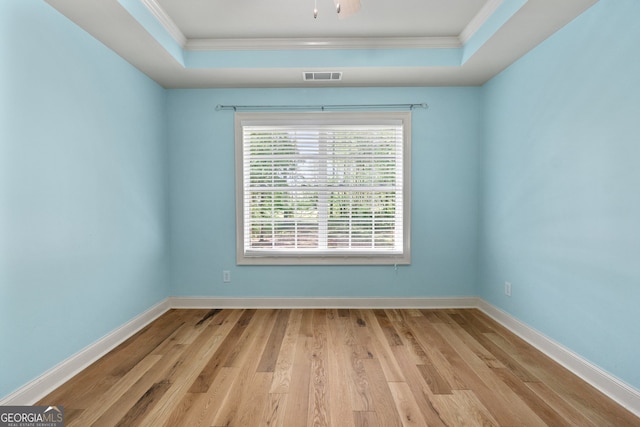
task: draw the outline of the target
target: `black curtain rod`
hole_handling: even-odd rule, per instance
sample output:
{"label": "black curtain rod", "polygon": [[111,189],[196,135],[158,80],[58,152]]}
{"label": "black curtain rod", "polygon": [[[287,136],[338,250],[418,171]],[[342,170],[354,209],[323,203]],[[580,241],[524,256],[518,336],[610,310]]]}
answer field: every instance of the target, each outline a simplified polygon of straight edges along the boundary
{"label": "black curtain rod", "polygon": [[419,108],[428,109],[428,105],[425,103],[410,103],[406,104],[363,104],[341,105],[256,105],[216,105],[216,111],[226,110],[241,111],[281,110],[322,110],[320,111],[337,110],[366,109],[406,109],[411,110]]}

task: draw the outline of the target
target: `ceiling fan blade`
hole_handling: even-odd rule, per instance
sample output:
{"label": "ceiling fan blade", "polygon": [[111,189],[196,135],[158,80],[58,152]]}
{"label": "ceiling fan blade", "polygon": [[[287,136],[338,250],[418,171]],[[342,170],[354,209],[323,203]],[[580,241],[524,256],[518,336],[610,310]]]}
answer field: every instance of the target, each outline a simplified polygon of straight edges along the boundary
{"label": "ceiling fan blade", "polygon": [[339,19],[345,19],[359,11],[361,5],[360,0],[334,0],[335,5],[338,12]]}

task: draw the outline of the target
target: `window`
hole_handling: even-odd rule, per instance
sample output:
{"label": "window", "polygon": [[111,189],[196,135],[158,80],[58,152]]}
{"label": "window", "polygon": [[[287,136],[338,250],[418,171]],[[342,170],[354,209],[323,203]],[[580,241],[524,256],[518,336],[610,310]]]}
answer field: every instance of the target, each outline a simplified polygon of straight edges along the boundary
{"label": "window", "polygon": [[236,113],[237,264],[410,264],[410,112],[370,112],[366,113],[323,112],[319,113]]}

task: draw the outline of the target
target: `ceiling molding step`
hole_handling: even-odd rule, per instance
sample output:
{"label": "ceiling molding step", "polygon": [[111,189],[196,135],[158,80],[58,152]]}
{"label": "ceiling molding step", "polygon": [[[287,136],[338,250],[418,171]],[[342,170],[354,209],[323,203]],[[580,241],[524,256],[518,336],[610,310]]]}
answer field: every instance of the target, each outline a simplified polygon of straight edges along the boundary
{"label": "ceiling molding step", "polygon": [[503,2],[503,0],[488,0],[473,18],[469,22],[459,35],[459,39],[462,45],[463,45],[471,38],[494,13]]}
{"label": "ceiling molding step", "polygon": [[185,46],[185,50],[196,51],[235,50],[294,50],[303,49],[307,50],[364,49],[381,49],[452,48],[459,48],[463,45],[458,37],[398,37],[362,38],[350,37],[348,38],[238,38],[216,39],[188,39]]}
{"label": "ceiling molding step", "polygon": [[[327,68],[330,72],[336,67],[350,71],[339,85],[344,87],[437,86],[478,86],[483,84],[599,0],[482,0],[482,5],[466,14],[472,22],[458,20],[454,30],[441,33],[441,37],[429,37],[422,33],[424,24],[400,33],[411,37],[389,37],[387,32],[378,32],[376,26],[367,24],[347,37],[325,20],[312,32],[281,28],[279,11],[275,10],[276,15],[268,15],[279,32],[241,32],[225,33],[222,28],[214,35],[202,35],[202,39],[190,38],[186,27],[181,27],[168,2],[175,2],[175,7],[211,7],[212,0],[192,2],[181,0],[44,0],[50,5],[163,87],[171,88],[256,87],[304,87],[299,75],[310,66]],[[426,6],[432,1],[441,4],[442,0],[426,0],[420,3]],[[472,2],[457,6],[455,1],[449,7],[468,7]],[[384,15],[376,18],[386,23],[389,17]],[[375,39],[367,40],[365,35],[373,35]],[[256,34],[266,34],[266,41]],[[303,39],[297,39],[295,34],[302,34]],[[369,54],[376,61],[367,61]],[[519,5],[517,13],[512,10]]]}
{"label": "ceiling molding step", "polygon": [[171,37],[184,49],[188,40],[186,37],[168,14],[160,5],[156,0],[140,0],[141,2],[158,21]]}

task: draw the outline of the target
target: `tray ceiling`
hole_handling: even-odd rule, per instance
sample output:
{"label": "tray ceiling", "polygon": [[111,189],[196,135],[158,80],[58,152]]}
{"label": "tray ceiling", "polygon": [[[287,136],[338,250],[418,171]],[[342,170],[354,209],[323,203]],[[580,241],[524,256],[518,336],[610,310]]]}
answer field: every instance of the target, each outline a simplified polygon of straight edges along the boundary
{"label": "tray ceiling", "polygon": [[[361,11],[345,19],[340,19],[331,0],[45,0],[55,8],[164,87],[247,87],[402,86],[481,85],[592,5],[598,0],[414,0],[361,0]],[[341,81],[304,81],[303,72],[342,71]],[[316,20],[312,15],[316,3],[319,12]]]}

